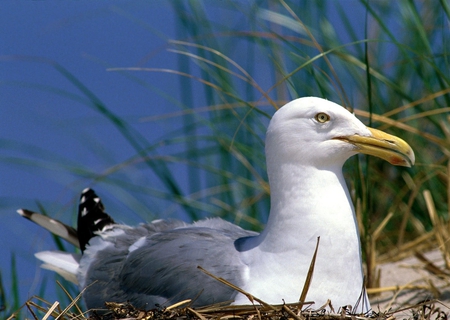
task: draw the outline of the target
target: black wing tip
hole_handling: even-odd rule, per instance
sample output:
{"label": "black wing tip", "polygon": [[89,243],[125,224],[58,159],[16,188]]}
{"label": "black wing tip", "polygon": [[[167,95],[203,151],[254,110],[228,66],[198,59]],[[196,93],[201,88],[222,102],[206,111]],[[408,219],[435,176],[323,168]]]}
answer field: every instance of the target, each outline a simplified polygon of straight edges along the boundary
{"label": "black wing tip", "polygon": [[82,190],[82,194],[89,192],[90,190],[94,191],[94,190],[88,187]]}
{"label": "black wing tip", "polygon": [[83,189],[80,197],[80,202],[82,202],[81,200],[83,197],[87,197],[91,195],[96,196],[97,196],[94,190],[90,188],[86,188],[84,189]]}
{"label": "black wing tip", "polygon": [[96,236],[96,232],[104,230],[104,228],[115,223],[115,222],[105,211],[104,205],[93,189],[87,188],[81,192],[78,214],[78,237],[80,241],[80,246],[83,252],[90,239]]}
{"label": "black wing tip", "polygon": [[21,216],[29,220],[33,220],[31,218],[34,213],[35,215],[35,212],[25,209],[22,208],[15,211]]}

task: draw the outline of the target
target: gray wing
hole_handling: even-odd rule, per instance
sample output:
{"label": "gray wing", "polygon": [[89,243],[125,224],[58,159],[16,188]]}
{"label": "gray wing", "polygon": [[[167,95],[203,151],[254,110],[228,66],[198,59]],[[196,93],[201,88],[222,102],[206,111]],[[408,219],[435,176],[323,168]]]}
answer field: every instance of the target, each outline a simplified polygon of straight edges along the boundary
{"label": "gray wing", "polygon": [[[211,219],[188,226],[184,226],[174,229],[164,229],[157,232],[148,229],[145,238],[141,238],[143,230],[149,226],[142,226],[139,232],[133,231],[133,237],[127,236],[120,237],[115,244],[97,253],[96,259],[91,264],[87,274],[86,285],[93,284],[85,291],[85,299],[89,308],[104,306],[103,301],[113,301],[120,302],[129,301],[135,306],[145,308],[154,308],[155,304],[166,306],[187,299],[195,299],[193,306],[209,305],[213,303],[233,300],[237,293],[232,289],[203,273],[197,266],[201,266],[215,275],[223,278],[238,286],[242,285],[242,274],[246,267],[241,261],[238,253],[235,248],[234,243],[238,238],[257,235],[256,233],[244,230],[237,226],[219,219]],[[132,252],[129,251],[130,246],[139,239],[139,244],[134,247]]]}

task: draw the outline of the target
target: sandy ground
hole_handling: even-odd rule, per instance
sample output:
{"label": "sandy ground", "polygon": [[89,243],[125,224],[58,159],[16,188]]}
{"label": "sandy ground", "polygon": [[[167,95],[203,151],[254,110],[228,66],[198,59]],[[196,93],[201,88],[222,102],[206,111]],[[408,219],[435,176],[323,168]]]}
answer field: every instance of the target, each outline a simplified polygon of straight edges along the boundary
{"label": "sandy ground", "polygon": [[[429,300],[437,299],[433,306],[448,314],[450,313],[450,274],[446,274],[438,276],[427,270],[426,262],[421,261],[416,257],[410,257],[397,262],[383,264],[379,266],[381,273],[380,287],[389,287],[398,286],[397,290],[386,291],[379,295],[371,298],[372,309],[377,312],[386,310],[390,308],[396,310],[403,307],[417,304]],[[442,254],[439,250],[435,250],[422,255],[441,270],[445,270]],[[411,311],[404,311],[407,313],[411,316]],[[404,287],[409,285],[409,289]]]}

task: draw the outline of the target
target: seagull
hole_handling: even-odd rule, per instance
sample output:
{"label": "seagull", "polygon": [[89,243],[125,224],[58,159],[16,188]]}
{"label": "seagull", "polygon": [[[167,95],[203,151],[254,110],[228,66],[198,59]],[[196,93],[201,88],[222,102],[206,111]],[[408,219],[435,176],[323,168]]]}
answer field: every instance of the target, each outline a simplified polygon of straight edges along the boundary
{"label": "seagull", "polygon": [[379,157],[394,165],[411,167],[415,160],[414,152],[404,140],[375,129],[367,127],[345,108],[333,102],[318,97],[305,97],[291,101],[275,112],[268,126],[265,149],[270,192],[270,212],[267,224],[261,233],[245,230],[238,226],[218,218],[204,219],[190,224],[176,220],[157,220],[134,227],[116,223],[105,211],[103,203],[92,189],[84,189],[80,199],[77,230],[58,221],[25,209],[17,210],[21,215],[45,227],[81,249],[81,253],[46,251],[37,253],[36,257],[44,262],[43,267],[54,271],[79,285],[88,309],[101,309],[105,302],[129,302],[136,307],[149,309],[158,306],[167,306],[190,298],[192,306],[203,306],[221,302],[238,305],[252,303],[247,296],[199,270],[198,266],[223,279],[267,303],[274,304],[298,302],[315,252],[314,271],[305,300],[315,302],[315,306],[321,306],[329,300],[334,308],[348,306],[356,313],[368,313],[371,309],[364,285],[360,241],[354,207],[342,171],[342,166],[349,157],[361,153]]}

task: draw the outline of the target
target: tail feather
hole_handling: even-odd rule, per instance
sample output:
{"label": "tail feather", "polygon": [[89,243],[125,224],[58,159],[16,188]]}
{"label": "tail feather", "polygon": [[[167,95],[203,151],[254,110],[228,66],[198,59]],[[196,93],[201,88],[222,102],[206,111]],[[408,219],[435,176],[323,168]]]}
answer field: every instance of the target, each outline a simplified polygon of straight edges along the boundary
{"label": "tail feather", "polygon": [[41,266],[42,268],[54,271],[61,275],[63,278],[76,284],[79,284],[76,276],[78,271],[79,263],[81,256],[80,254],[69,253],[58,251],[43,251],[35,254],[35,257],[44,262]]}
{"label": "tail feather", "polygon": [[43,227],[51,232],[56,235],[64,239],[78,248],[80,245],[78,238],[77,231],[73,228],[57,220],[48,217],[39,213],[24,209],[20,209],[16,211],[23,217]]}
{"label": "tail feather", "polygon": [[[78,230],[59,221],[48,217],[39,213],[24,209],[16,210],[21,216],[43,227],[58,236],[66,240],[75,246],[81,248],[82,252],[86,249],[86,246],[91,238],[95,237],[96,233],[115,223],[113,219],[106,213],[103,205],[100,199],[92,189],[87,188],[81,193],[78,216]],[[58,251],[43,251],[35,254],[36,258],[44,262],[41,266],[42,268],[54,271],[73,283],[78,284],[77,275],[80,271],[79,264],[82,254],[77,254]]]}
{"label": "tail feather", "polygon": [[101,200],[92,189],[88,188],[82,191],[80,199],[78,215],[78,223],[77,230],[57,220],[48,217],[39,213],[24,209],[16,210],[20,215],[33,222],[43,227],[58,236],[62,238],[84,251],[90,239],[96,236],[96,232],[104,230],[107,227],[115,223],[113,219],[105,212],[105,209]]}
{"label": "tail feather", "polygon": [[101,200],[92,189],[88,188],[81,193],[78,215],[78,227],[77,232],[81,250],[84,251],[90,239],[96,236],[96,232],[104,230],[104,228],[115,223],[113,219],[105,212],[105,209]]}

